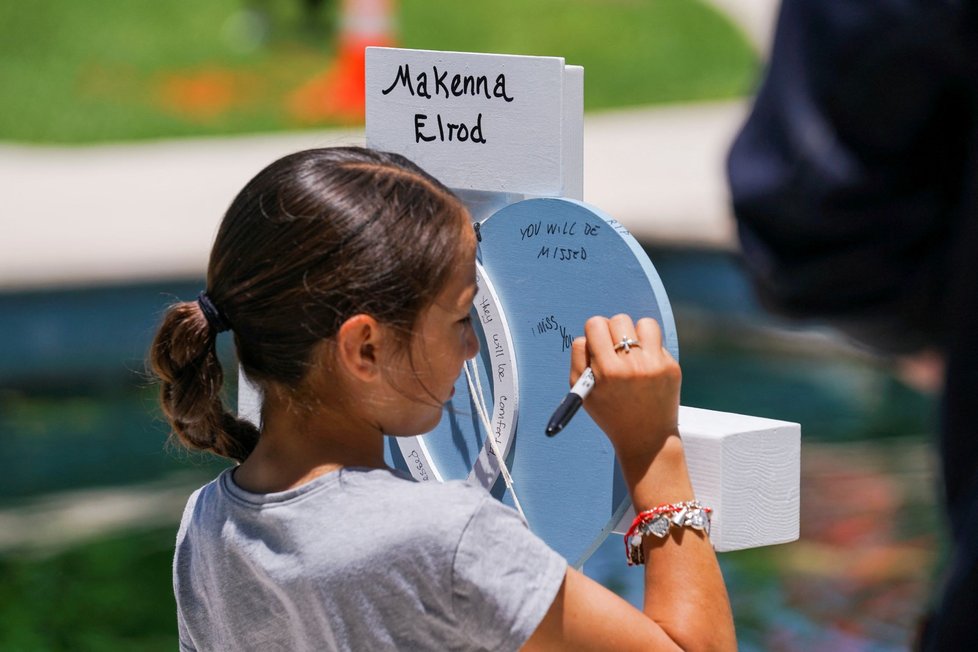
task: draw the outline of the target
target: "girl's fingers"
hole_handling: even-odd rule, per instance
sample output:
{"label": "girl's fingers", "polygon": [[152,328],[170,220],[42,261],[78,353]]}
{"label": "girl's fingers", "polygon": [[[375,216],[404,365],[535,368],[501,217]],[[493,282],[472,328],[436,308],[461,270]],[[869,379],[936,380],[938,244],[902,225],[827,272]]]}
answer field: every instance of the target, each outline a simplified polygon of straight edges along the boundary
{"label": "girl's fingers", "polygon": [[571,353],[570,385],[575,383],[589,363],[587,347],[587,340],[584,336],[573,339]]}
{"label": "girl's fingers", "polygon": [[[609,318],[593,317],[585,323],[585,338],[577,338],[572,346],[571,382],[575,382],[586,366],[591,365],[599,376],[606,370],[628,368],[635,369],[643,367],[653,360],[662,360],[662,354],[671,361],[671,356],[663,347],[661,328],[655,319],[646,317],[634,323],[627,314],[619,314]],[[621,348],[622,340],[639,343],[631,349]]]}
{"label": "girl's fingers", "polygon": [[644,345],[636,333],[635,327],[630,317],[625,314],[618,314],[609,319],[609,327],[613,343],[613,350],[616,355],[627,355],[632,350],[621,348],[615,351],[615,347],[622,347],[623,343],[632,342],[638,342],[640,347]]}
{"label": "girl's fingers", "polygon": [[584,326],[587,351],[593,363],[602,365],[614,355],[612,335],[608,323],[608,318],[596,316],[588,319]]}
{"label": "girl's fingers", "polygon": [[636,330],[638,337],[644,348],[648,349],[648,353],[653,353],[663,348],[662,333],[658,323],[655,319],[647,317],[639,320],[636,325]]}

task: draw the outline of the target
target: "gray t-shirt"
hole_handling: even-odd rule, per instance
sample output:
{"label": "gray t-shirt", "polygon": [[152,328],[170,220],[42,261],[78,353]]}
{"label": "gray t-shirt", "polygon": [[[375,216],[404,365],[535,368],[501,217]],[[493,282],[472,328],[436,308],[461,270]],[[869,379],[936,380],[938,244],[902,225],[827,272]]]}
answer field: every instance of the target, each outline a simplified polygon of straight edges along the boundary
{"label": "gray t-shirt", "polygon": [[516,513],[490,496],[485,490],[459,481],[421,483],[387,470],[348,468],[322,476],[293,490],[269,494],[252,494],[234,484],[231,469],[193,494],[188,502],[177,538],[173,572],[181,650],[516,650],[529,638],[548,610],[565,575],[566,561],[526,528]]}

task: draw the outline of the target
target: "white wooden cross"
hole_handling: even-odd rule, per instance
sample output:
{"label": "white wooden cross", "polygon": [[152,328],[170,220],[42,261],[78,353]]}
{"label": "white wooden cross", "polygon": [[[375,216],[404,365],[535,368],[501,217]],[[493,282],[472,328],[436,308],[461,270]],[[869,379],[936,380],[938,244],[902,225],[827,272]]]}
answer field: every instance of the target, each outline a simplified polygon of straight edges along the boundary
{"label": "white wooden cross", "polygon": [[[563,58],[440,52],[369,47],[366,59],[366,134],[369,147],[405,154],[458,193],[478,222],[506,206],[528,198],[553,197],[583,200],[583,68],[565,65]],[[800,425],[793,423],[682,406],[680,410],[680,428],[696,498],[715,509],[711,537],[715,549],[721,552],[788,542],[798,539],[799,521]],[[244,391],[241,412],[256,409],[255,394]],[[624,514],[614,531],[624,533],[634,516],[634,512]]]}

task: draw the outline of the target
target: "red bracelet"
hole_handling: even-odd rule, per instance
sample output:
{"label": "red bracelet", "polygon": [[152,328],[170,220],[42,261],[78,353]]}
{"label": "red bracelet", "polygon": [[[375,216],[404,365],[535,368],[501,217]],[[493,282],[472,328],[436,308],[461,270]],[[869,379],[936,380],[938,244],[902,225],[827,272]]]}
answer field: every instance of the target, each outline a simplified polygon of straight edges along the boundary
{"label": "red bracelet", "polygon": [[638,513],[624,537],[626,560],[629,566],[644,564],[645,560],[642,542],[645,535],[651,534],[659,538],[667,536],[672,527],[690,527],[704,532],[709,536],[712,509],[702,505],[696,500],[661,505]]}

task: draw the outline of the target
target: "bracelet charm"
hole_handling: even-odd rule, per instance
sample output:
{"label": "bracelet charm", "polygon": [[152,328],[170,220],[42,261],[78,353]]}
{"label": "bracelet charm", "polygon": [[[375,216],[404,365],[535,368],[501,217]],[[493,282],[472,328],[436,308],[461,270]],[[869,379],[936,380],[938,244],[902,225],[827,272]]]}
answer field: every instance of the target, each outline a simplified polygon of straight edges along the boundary
{"label": "bracelet charm", "polygon": [[645,564],[645,557],[642,545],[643,537],[649,535],[663,538],[667,536],[673,527],[689,527],[695,530],[704,532],[709,537],[712,509],[694,500],[661,505],[642,512],[637,515],[624,538],[628,566]]}

